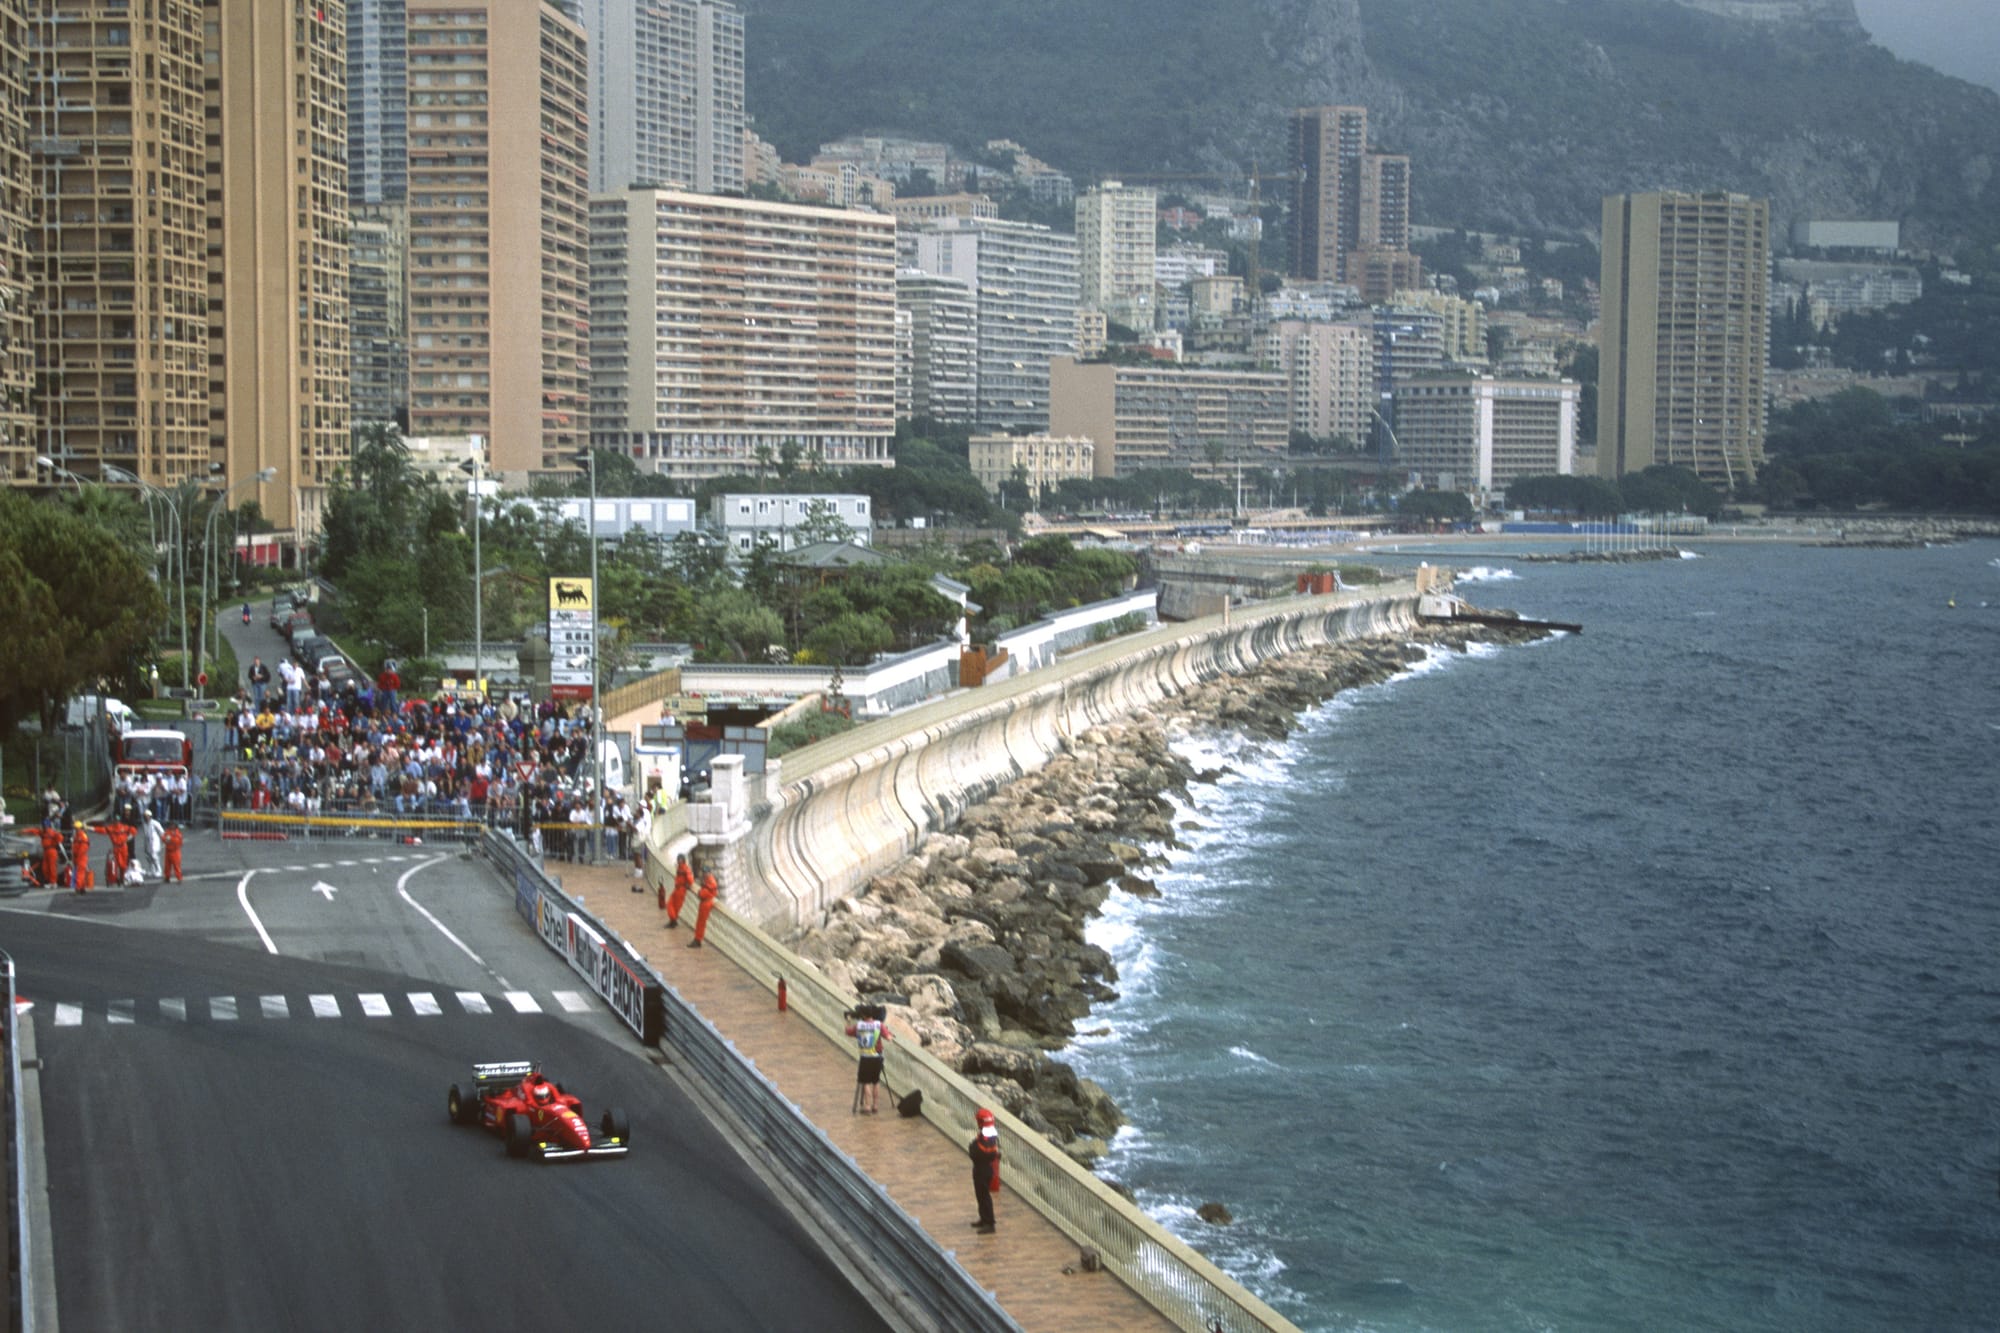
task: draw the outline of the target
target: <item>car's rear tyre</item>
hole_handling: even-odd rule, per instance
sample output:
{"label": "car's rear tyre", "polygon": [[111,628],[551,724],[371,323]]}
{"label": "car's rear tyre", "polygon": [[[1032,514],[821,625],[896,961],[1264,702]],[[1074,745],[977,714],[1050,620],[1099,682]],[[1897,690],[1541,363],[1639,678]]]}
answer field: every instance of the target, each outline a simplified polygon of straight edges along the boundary
{"label": "car's rear tyre", "polygon": [[629,1144],[630,1140],[629,1126],[626,1114],[621,1109],[613,1107],[606,1110],[601,1118],[600,1129],[603,1137],[608,1140],[615,1140],[622,1144]]}
{"label": "car's rear tyre", "polygon": [[518,1158],[528,1156],[534,1141],[533,1129],[528,1118],[518,1113],[509,1112],[506,1126],[506,1150],[509,1156]]}
{"label": "car's rear tyre", "polygon": [[452,1123],[463,1125],[472,1123],[477,1114],[477,1100],[465,1098],[458,1084],[452,1084],[449,1090],[447,1104],[448,1116]]}

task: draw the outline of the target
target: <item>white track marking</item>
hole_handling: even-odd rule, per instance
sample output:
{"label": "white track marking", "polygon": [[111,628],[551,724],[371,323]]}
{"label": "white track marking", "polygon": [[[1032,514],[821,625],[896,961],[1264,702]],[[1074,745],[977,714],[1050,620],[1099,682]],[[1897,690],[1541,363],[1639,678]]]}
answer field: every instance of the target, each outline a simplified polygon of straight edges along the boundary
{"label": "white track marking", "polygon": [[134,1020],[135,1001],[127,999],[109,1001],[107,1016],[108,1021],[112,1024],[132,1024]]}
{"label": "white track marking", "polygon": [[491,1013],[490,1005],[484,993],[461,991],[456,993],[456,998],[467,1013],[486,1015]]}
{"label": "white track marking", "polygon": [[210,1018],[214,1021],[233,1021],[238,1017],[236,997],[232,996],[214,996],[209,999]]}
{"label": "white track marking", "polygon": [[390,1016],[391,1010],[386,997],[380,993],[364,993],[358,996],[363,1012],[368,1017],[383,1017]]}
{"label": "white track marking", "polygon": [[264,995],[259,998],[262,1017],[266,1019],[289,1019],[289,1008],[285,995]]}
{"label": "white track marking", "polygon": [[553,992],[554,996],[564,1010],[571,1013],[580,1013],[591,1012],[594,1007],[590,1001],[578,992],[567,990]]}
{"label": "white track marking", "polygon": [[186,1007],[185,1000],[181,998],[163,998],[158,1001],[162,1019],[179,1022],[186,1022]]}
{"label": "white track marking", "polygon": [[55,1007],[54,1025],[58,1027],[79,1026],[82,1021],[82,1010],[80,1004],[58,1003]]}
{"label": "white track marking", "polygon": [[358,863],[353,860],[343,860],[336,863],[339,867],[355,867]]}
{"label": "white track marking", "polygon": [[410,895],[406,887],[409,880],[420,871],[451,858],[447,855],[439,855],[418,864],[402,874],[397,881],[397,894],[418,912],[463,953],[482,968],[488,968],[484,961],[437,918]]}
{"label": "white track marking", "polygon": [[309,997],[312,1012],[315,1018],[341,1018],[341,1012],[337,998],[330,994],[314,994]]}
{"label": "white track marking", "polygon": [[520,991],[510,991],[505,993],[505,998],[515,1011],[522,1014],[543,1012],[531,993]]}
{"label": "white track marking", "polygon": [[260,919],[250,904],[247,890],[250,880],[259,871],[252,869],[245,872],[237,886],[237,896],[239,903],[268,952],[275,955],[279,952]]}
{"label": "white track marking", "polygon": [[408,998],[415,1013],[419,1016],[437,1016],[441,1014],[441,1008],[435,996],[429,992],[409,992]]}

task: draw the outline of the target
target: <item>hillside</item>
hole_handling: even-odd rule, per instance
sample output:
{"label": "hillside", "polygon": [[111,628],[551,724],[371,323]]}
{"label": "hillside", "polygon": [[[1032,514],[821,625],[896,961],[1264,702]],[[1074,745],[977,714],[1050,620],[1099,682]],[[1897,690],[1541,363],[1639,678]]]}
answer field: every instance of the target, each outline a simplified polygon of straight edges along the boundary
{"label": "hillside", "polygon": [[748,35],[747,97],[758,128],[791,161],[844,132],[899,132],[969,147],[1007,136],[1084,181],[1117,172],[1276,169],[1284,157],[1285,112],[1294,105],[1354,101],[1370,107],[1378,143],[1415,158],[1418,221],[1556,232],[1594,231],[1603,193],[1650,188],[1726,188],[1771,197],[1780,227],[1796,216],[1899,217],[1915,243],[1947,243],[1986,231],[2000,192],[2000,95],[1895,59],[1847,24],[1742,22],[1665,0],[1246,0],[1223,6],[1204,0],[898,0],[742,0]]}

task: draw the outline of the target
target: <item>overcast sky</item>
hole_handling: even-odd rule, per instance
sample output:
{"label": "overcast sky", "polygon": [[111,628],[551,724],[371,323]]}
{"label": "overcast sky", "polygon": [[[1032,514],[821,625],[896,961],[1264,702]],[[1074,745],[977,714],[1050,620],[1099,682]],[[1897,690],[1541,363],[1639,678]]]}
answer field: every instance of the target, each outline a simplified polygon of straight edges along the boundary
{"label": "overcast sky", "polygon": [[2000,0],[1855,0],[1863,24],[1879,44],[1902,57],[1924,63],[1953,75],[2000,90]]}

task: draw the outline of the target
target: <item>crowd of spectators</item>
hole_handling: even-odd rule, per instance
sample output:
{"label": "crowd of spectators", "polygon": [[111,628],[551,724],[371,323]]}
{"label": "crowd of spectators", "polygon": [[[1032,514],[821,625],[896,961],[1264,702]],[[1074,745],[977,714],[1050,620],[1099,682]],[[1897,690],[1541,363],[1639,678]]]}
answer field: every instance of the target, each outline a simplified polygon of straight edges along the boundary
{"label": "crowd of spectators", "polygon": [[354,679],[335,689],[323,674],[304,678],[296,705],[275,691],[239,694],[224,717],[228,761],[220,769],[214,794],[221,808],[323,815],[475,821],[513,829],[526,839],[538,830],[550,856],[579,857],[593,823],[603,822],[606,856],[622,855],[635,823],[622,795],[615,793],[600,811],[591,799],[587,709],[580,705],[443,693],[425,698],[404,698],[396,676],[386,672],[376,682]]}

